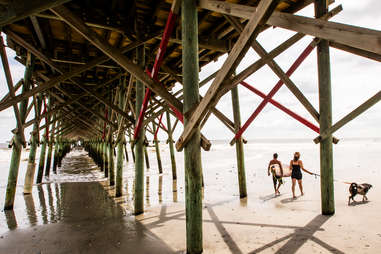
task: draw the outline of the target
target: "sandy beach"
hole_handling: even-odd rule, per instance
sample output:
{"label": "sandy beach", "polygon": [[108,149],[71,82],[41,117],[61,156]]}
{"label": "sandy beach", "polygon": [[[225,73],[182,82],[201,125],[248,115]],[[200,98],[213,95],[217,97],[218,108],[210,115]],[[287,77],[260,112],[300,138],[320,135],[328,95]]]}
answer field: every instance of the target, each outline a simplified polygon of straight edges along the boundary
{"label": "sandy beach", "polygon": [[[299,151],[305,167],[314,172],[319,173],[319,147],[306,140],[263,140],[251,141],[245,145],[246,178],[249,198],[239,199],[235,149],[222,141],[214,142],[210,152],[203,152],[204,194],[203,225],[204,253],[379,253],[381,246],[381,193],[378,187],[381,179],[379,172],[381,139],[342,140],[334,149],[335,191],[336,214],[328,217],[320,215],[320,179],[303,173],[305,194],[296,199],[292,199],[290,178],[285,178],[285,184],[280,188],[281,196],[274,197],[271,177],[267,176],[267,164],[273,152],[277,152],[281,161],[288,165],[294,151]],[[131,161],[124,165],[124,195],[119,199],[112,198],[114,189],[108,185],[102,173],[83,150],[76,150],[67,155],[57,175],[53,175],[41,185],[34,186],[32,195],[24,196],[22,190],[26,161],[21,162],[14,212],[0,211],[0,253],[183,253],[185,249],[184,173],[182,153],[176,153],[178,180],[172,181],[168,146],[163,141],[160,146],[164,174],[158,174],[155,152],[152,146],[148,148],[151,167],[145,173],[145,214],[136,217],[132,215],[134,166]],[[361,196],[357,196],[355,205],[348,206],[348,185],[342,181],[367,182],[374,186],[368,194],[369,202],[361,202]],[[2,150],[0,188],[0,205],[3,206],[8,166],[5,156],[10,150]],[[22,159],[27,158],[27,153],[23,153]]]}

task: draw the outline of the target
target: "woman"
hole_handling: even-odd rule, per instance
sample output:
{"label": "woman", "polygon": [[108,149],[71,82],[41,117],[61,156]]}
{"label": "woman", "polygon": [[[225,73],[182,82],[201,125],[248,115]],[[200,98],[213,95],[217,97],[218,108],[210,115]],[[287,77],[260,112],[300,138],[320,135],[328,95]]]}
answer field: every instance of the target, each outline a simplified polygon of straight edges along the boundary
{"label": "woman", "polygon": [[292,170],[291,179],[292,177],[292,188],[293,198],[296,198],[295,193],[295,189],[296,179],[298,182],[299,188],[302,196],[304,195],[303,191],[302,180],[302,175],[301,170],[302,170],[312,175],[313,173],[305,169],[304,170],[303,164],[301,160],[299,160],[300,156],[300,154],[299,152],[295,152],[294,157],[294,159],[290,161],[290,170]]}

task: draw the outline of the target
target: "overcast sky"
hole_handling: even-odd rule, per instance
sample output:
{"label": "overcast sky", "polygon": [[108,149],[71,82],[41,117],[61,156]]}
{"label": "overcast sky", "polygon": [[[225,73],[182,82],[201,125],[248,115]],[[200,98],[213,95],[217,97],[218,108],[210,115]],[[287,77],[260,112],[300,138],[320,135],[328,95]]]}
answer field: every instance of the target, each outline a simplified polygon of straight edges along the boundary
{"label": "overcast sky", "polygon": [[[381,66],[378,62],[370,60],[331,48],[331,68],[333,111],[333,122],[336,122],[380,90],[380,84],[379,75]],[[317,134],[273,106],[268,104],[262,112],[249,127],[244,134],[244,138],[314,138]],[[377,0],[352,1],[336,0],[332,7],[342,4],[344,10],[330,21],[332,21],[381,30],[381,2]],[[380,137],[381,116],[380,118],[381,104],[379,103],[335,133],[337,138],[360,137]],[[314,50],[291,77],[294,82],[318,111],[319,106],[318,99],[317,64],[316,52]],[[279,79],[268,67],[264,66],[245,81],[267,94]],[[267,51],[270,51],[295,33],[279,28],[271,29],[261,33],[257,39]],[[274,99],[314,123],[314,120],[288,89],[284,85],[274,97]],[[285,72],[313,38],[307,36],[275,59]],[[242,125],[262,100],[244,87],[239,87]],[[202,131],[210,139],[231,139],[234,135],[212,115]],[[15,127],[13,108],[0,112],[0,143],[10,140],[12,136],[10,130]],[[14,60],[15,53],[11,50],[7,49],[14,84],[24,76],[24,67]],[[214,62],[203,68],[200,74],[200,81],[220,68],[226,58],[225,54]],[[230,92],[219,101],[217,108],[232,119],[232,106]],[[237,69],[238,73],[259,58],[251,48]],[[3,70],[1,65],[0,78],[0,98],[8,92]],[[297,14],[313,17],[313,5]],[[175,134],[176,138],[182,133],[182,126],[178,125]],[[202,95],[207,91],[209,84],[199,90]],[[159,138],[166,139],[165,135],[160,131]],[[25,132],[29,138],[30,127]],[[29,120],[33,116],[32,112]]]}

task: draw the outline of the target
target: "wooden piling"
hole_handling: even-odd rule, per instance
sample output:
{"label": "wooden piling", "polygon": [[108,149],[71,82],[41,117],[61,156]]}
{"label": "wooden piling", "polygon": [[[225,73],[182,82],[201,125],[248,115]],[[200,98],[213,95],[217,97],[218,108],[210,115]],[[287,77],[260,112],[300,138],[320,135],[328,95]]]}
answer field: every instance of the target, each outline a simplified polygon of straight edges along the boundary
{"label": "wooden piling", "polygon": [[57,135],[55,139],[54,146],[53,164],[53,173],[55,174],[57,173],[57,169],[59,149],[59,135]]}
{"label": "wooden piling", "polygon": [[103,141],[103,151],[104,167],[104,177],[107,178],[108,178],[108,146],[106,141]]}
{"label": "wooden piling", "polygon": [[169,111],[167,109],[166,114],[167,122],[168,136],[168,140],[170,152],[170,156],[172,169],[172,179],[175,180],[177,179],[176,164],[174,147],[173,143],[172,130],[171,124]]}
{"label": "wooden piling", "polygon": [[[240,137],[236,142],[236,150],[237,164],[238,176],[239,188],[240,198],[248,197],[247,196],[246,182],[244,157],[243,142],[242,137]],[[241,127],[240,108],[239,100],[238,87],[236,86],[231,90],[232,104],[233,108],[234,126],[235,132],[238,132]]]}
{"label": "wooden piling", "polygon": [[115,175],[114,158],[114,146],[112,140],[113,139],[110,139],[108,145],[108,150],[109,154],[108,156],[109,162],[108,160],[109,172],[109,184],[110,186],[114,186],[115,184]]}
{"label": "wooden piling", "polygon": [[[38,142],[38,135],[39,121],[35,121],[33,126],[33,130],[31,138],[30,150],[29,154],[27,170],[26,172],[24,184],[24,188],[23,193],[26,194],[30,194],[32,191],[33,182],[34,178],[36,165],[35,160],[36,153]],[[40,112],[41,110],[42,100],[40,96],[38,96],[36,105],[37,107],[36,112]]]}
{"label": "wooden piling", "polygon": [[147,149],[147,144],[149,143],[144,142],[144,153],[146,165],[146,169],[148,170],[150,168],[149,157]]}
{"label": "wooden piling", "polygon": [[[48,138],[47,138],[49,127],[50,116],[49,115],[46,119],[45,117],[46,124],[44,125],[46,125],[42,139],[41,152],[40,150],[39,164],[37,177],[36,182],[37,184],[42,182],[44,167],[45,163],[46,147],[46,146],[48,142]],[[50,110],[51,102],[50,97],[49,95],[48,103],[48,107]]]}
{"label": "wooden piling", "polygon": [[[194,133],[189,140],[184,149],[186,204],[186,233],[187,253],[193,254],[198,253],[202,253],[203,249],[202,241],[202,182],[201,161],[200,138],[200,128],[196,125]],[[190,119],[188,112],[193,109],[199,102],[198,71],[199,71],[198,56],[198,32],[197,9],[197,3],[193,0],[182,0],[182,13],[181,17],[182,37],[182,44],[183,52],[182,56],[183,70],[182,69],[184,88],[184,106],[183,111],[185,127],[186,129]]]}
{"label": "wooden piling", "polygon": [[[317,46],[318,75],[319,85],[319,102],[320,116],[319,120],[320,124],[320,132],[323,132],[332,126],[332,108],[331,85],[330,63],[329,44],[328,40],[321,40]],[[332,137],[332,133],[322,140],[320,144],[320,163],[321,185],[321,207],[323,215],[331,215],[335,213],[334,198],[333,169],[333,160]],[[328,12],[328,0],[315,0],[315,14],[316,18],[319,18]]]}
{"label": "wooden piling", "polygon": [[[13,208],[16,190],[17,182],[19,167],[21,156],[23,137],[24,133],[21,127],[25,122],[26,117],[26,113],[28,105],[28,98],[20,102],[19,109],[21,121],[18,132],[14,136],[13,141],[11,161],[9,170],[8,181],[6,191],[4,206],[4,210],[12,210]],[[34,65],[34,58],[35,57],[31,56],[30,61],[27,65],[25,70],[24,77],[24,84],[22,88],[22,93],[28,91],[31,85],[31,79],[33,71]]]}
{"label": "wooden piling", "polygon": [[56,113],[53,117],[53,121],[52,121],[50,134],[50,139],[48,143],[48,150],[46,163],[45,172],[45,176],[49,176],[50,174],[50,170],[52,155],[53,147],[54,137],[54,133],[56,121]]}
{"label": "wooden piling", "polygon": [[[138,138],[135,142],[135,187],[134,211],[135,215],[142,214],[144,211],[144,138],[145,136],[143,132],[144,128],[141,128],[138,134]],[[136,99],[135,112],[140,112],[143,101],[144,95],[144,84],[138,80],[136,82]],[[136,56],[138,65],[144,68],[145,62],[144,46],[141,46],[136,49]]]}
{"label": "wooden piling", "polygon": [[[122,196],[123,175],[123,147],[125,143],[125,138],[124,131],[122,131],[121,137],[117,144],[117,156],[116,177],[116,189],[115,196],[118,197]],[[125,100],[125,92],[122,81],[121,84],[121,89],[119,89],[119,100],[118,100],[120,108],[124,108]],[[120,115],[118,118],[119,121],[122,121]]]}
{"label": "wooden piling", "polygon": [[[159,146],[157,138],[158,137],[154,135],[154,139],[153,141],[155,145],[155,149],[156,153],[158,166],[159,174],[162,174],[163,172],[161,159]],[[152,122],[153,132],[154,133],[156,133],[156,126],[154,122]],[[159,129],[159,126],[158,127]]]}

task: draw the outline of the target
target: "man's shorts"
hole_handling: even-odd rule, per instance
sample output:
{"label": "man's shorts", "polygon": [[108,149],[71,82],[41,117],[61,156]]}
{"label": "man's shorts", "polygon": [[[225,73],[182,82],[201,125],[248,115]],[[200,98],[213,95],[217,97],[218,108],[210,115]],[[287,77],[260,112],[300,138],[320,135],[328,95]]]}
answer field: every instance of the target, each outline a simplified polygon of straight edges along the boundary
{"label": "man's shorts", "polygon": [[280,184],[283,184],[283,180],[282,177],[279,177],[274,174],[273,175],[273,182],[275,185],[278,181]]}

